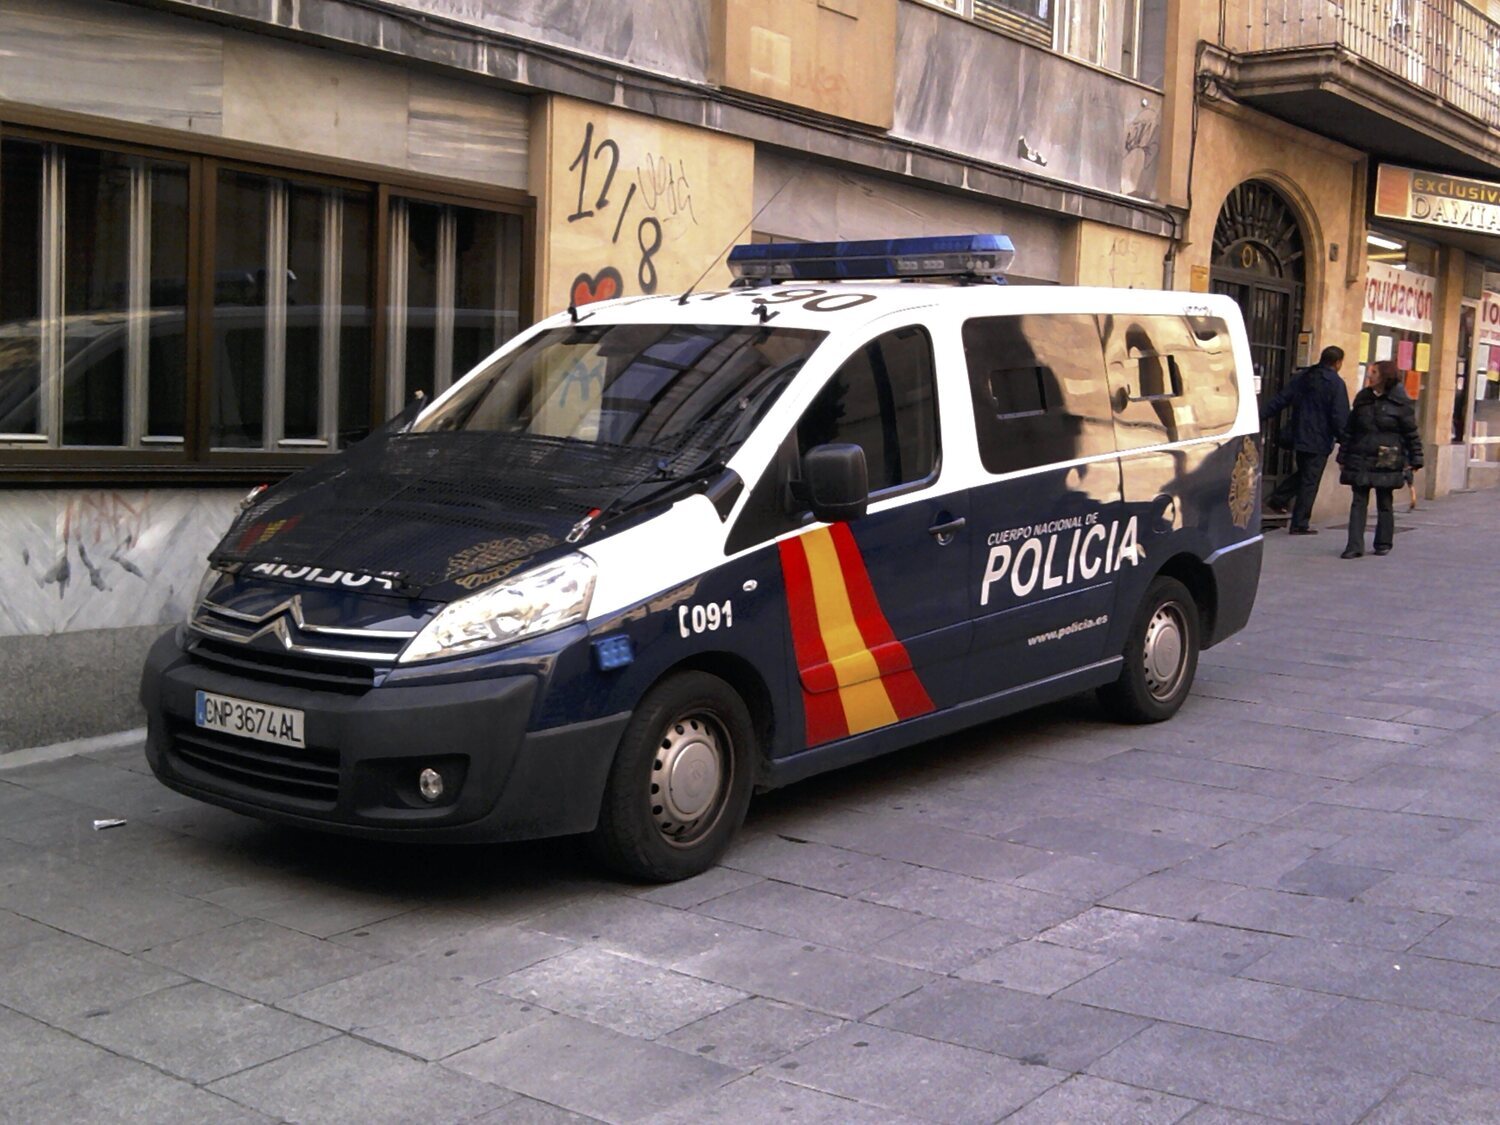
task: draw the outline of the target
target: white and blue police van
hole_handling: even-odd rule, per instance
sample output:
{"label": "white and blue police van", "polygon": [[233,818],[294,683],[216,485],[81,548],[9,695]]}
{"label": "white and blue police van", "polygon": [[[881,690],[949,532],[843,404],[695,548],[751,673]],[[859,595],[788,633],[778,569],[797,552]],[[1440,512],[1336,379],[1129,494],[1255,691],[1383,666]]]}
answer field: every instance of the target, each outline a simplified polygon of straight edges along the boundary
{"label": "white and blue police van", "polygon": [[1252,609],[1261,565],[1258,420],[1247,340],[1236,304],[1213,294],[998,285],[1014,251],[1004,236],[739,247],[729,257],[737,282],[725,291],[623,299],[570,309],[527,330],[436,399],[339,456],[252,496],[215,552],[188,621],[154,645],[142,678],[151,768],[172,789],[233,810],[294,824],[385,839],[486,842],[588,832],[605,862],[628,877],[670,881],[712,866],[742,823],[751,794],[1090,689],[1123,721],[1167,720],[1189,694],[1200,650],[1240,630]]}

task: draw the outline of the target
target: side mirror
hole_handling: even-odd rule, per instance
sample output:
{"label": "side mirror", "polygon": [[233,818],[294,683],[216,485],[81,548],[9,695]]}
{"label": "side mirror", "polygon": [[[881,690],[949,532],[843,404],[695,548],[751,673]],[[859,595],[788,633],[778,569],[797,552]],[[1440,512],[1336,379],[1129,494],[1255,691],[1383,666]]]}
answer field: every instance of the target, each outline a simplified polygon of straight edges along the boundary
{"label": "side mirror", "polygon": [[831,443],[814,447],[805,454],[802,464],[802,480],[798,498],[808,505],[815,519],[830,523],[854,520],[866,514],[869,496],[867,467],[863,448],[856,444]]}

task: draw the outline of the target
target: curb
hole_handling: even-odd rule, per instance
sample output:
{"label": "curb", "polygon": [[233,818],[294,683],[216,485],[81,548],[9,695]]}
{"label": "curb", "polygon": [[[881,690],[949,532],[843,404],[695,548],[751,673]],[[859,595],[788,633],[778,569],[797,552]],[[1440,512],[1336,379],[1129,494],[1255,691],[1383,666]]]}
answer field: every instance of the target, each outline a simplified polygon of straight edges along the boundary
{"label": "curb", "polygon": [[0,772],[12,769],[100,751],[120,748],[145,740],[147,730],[142,727],[99,736],[79,739],[45,746],[0,752]]}

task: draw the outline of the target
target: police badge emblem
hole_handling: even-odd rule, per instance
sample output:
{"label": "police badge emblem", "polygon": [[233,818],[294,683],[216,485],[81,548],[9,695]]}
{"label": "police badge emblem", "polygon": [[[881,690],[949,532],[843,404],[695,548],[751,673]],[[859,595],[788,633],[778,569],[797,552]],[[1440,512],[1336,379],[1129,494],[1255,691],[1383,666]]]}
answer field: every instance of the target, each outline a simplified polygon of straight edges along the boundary
{"label": "police badge emblem", "polygon": [[1252,438],[1245,436],[1242,441],[1231,476],[1228,497],[1228,503],[1233,524],[1242,529],[1247,529],[1255,510],[1255,494],[1260,465],[1260,455]]}

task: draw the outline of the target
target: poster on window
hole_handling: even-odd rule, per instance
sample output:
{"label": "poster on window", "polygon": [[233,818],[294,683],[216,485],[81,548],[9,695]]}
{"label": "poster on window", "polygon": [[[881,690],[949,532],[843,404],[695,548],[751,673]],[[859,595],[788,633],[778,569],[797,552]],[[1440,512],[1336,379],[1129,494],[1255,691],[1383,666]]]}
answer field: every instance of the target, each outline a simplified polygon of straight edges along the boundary
{"label": "poster on window", "polygon": [[1396,268],[1379,262],[1368,262],[1363,323],[1389,327],[1424,334],[1431,335],[1436,283],[1435,278],[1408,270]]}
{"label": "poster on window", "polygon": [[1477,333],[1479,343],[1487,345],[1500,345],[1500,292],[1486,290],[1482,296]]}
{"label": "poster on window", "polygon": [[543,314],[612,297],[680,292],[702,279],[700,287],[721,288],[730,278],[722,258],[742,232],[747,240],[753,192],[753,145],[746,140],[593,104],[555,97],[552,104],[547,172],[548,210]]}
{"label": "poster on window", "polygon": [[1401,329],[1429,336],[1433,333],[1433,303],[1437,295],[1437,279],[1374,261],[1365,268],[1365,324],[1381,324],[1389,329]]}

